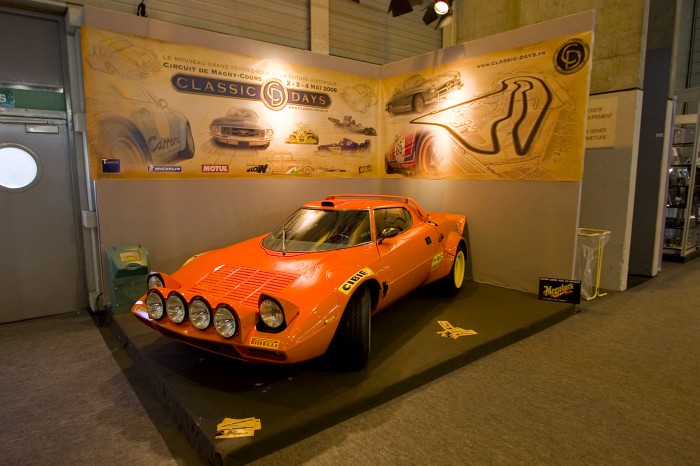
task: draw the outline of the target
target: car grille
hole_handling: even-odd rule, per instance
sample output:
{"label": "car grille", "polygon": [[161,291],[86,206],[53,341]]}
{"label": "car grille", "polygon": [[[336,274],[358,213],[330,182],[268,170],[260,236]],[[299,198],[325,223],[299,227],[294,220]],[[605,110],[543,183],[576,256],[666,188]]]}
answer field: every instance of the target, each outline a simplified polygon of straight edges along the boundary
{"label": "car grille", "polygon": [[280,292],[287,286],[297,279],[298,275],[270,272],[257,269],[225,265],[201,279],[190,291],[196,294],[220,296],[224,300],[230,300],[239,301],[246,305],[257,307],[259,295],[263,293],[273,295]]}
{"label": "car grille", "polygon": [[264,130],[257,129],[251,129],[231,127],[223,126],[221,130],[222,135],[227,136],[253,137],[264,137]]}

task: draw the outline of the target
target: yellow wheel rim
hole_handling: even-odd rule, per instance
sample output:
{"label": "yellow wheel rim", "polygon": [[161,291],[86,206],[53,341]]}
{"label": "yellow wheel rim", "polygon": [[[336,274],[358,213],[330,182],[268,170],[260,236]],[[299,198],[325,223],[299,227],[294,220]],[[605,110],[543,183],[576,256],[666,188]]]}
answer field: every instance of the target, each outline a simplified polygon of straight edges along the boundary
{"label": "yellow wheel rim", "polygon": [[454,284],[457,289],[461,288],[464,278],[466,261],[464,252],[460,249],[454,259]]}

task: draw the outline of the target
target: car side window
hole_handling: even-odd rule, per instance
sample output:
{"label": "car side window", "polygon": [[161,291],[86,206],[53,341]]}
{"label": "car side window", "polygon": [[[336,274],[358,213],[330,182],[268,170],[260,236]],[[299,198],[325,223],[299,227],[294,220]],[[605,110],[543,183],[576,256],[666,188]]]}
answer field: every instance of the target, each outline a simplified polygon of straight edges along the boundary
{"label": "car side window", "polygon": [[412,219],[410,214],[407,209],[400,207],[393,208],[375,209],[375,225],[377,237],[380,237],[383,230],[387,228],[397,228],[400,233],[409,229],[412,225]]}

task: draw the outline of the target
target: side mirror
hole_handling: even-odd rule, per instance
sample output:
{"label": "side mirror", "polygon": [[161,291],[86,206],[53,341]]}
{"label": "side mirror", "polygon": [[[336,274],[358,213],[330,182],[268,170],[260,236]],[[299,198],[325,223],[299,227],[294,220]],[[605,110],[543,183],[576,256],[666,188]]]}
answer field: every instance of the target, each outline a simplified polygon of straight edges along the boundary
{"label": "side mirror", "polygon": [[397,228],[393,227],[388,227],[390,228],[385,228],[381,233],[378,243],[379,244],[381,244],[384,239],[394,237],[398,235],[399,234],[399,230]]}

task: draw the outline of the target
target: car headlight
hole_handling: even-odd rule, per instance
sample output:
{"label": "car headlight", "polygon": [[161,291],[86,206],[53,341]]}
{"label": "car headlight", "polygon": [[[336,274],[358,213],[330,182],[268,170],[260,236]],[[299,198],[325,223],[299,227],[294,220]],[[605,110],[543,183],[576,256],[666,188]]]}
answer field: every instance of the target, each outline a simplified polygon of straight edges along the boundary
{"label": "car headlight", "polygon": [[271,129],[266,129],[265,134],[267,138],[272,138],[273,136],[273,130]]}
{"label": "car headlight", "polygon": [[235,318],[231,310],[227,306],[223,305],[216,309],[213,320],[215,329],[218,334],[225,338],[229,338],[235,334],[237,329],[237,326]]}
{"label": "car headlight", "polygon": [[210,132],[218,134],[220,132],[220,128],[219,125],[214,125],[213,123],[210,127]]}
{"label": "car headlight", "polygon": [[166,301],[166,311],[168,316],[171,321],[177,324],[181,323],[184,321],[186,313],[186,306],[185,302],[183,298],[176,294],[171,294]]}
{"label": "car headlight", "polygon": [[150,291],[147,295],[146,300],[146,305],[148,314],[151,319],[157,320],[163,317],[164,305],[163,298],[158,292],[154,291]]}
{"label": "car headlight", "polygon": [[276,329],[280,327],[284,324],[284,314],[279,304],[271,299],[265,299],[260,302],[259,309],[260,316],[265,325],[272,329]]}
{"label": "car headlight", "polygon": [[148,276],[147,281],[147,287],[149,290],[158,287],[164,287],[164,281],[161,276],[161,275],[157,273],[153,273]]}
{"label": "car headlight", "polygon": [[190,303],[189,310],[189,318],[192,323],[197,329],[202,330],[206,329],[209,325],[211,321],[211,315],[208,304],[200,298],[196,298]]}

